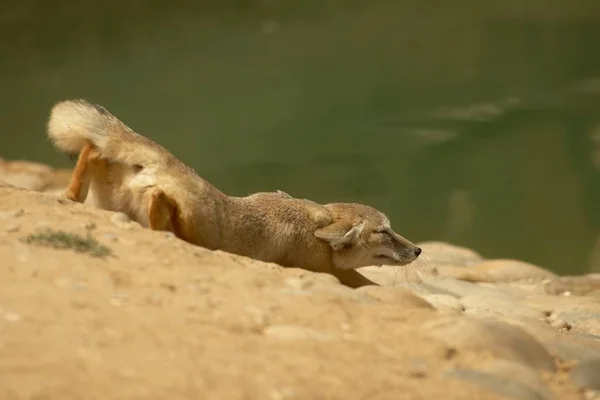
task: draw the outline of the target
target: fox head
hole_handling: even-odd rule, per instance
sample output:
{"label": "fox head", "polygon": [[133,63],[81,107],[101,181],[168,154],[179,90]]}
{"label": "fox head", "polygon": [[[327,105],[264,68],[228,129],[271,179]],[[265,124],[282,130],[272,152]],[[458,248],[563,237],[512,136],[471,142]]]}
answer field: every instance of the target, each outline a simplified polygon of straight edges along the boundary
{"label": "fox head", "polygon": [[423,250],[392,230],[389,220],[386,215],[374,208],[366,205],[349,203],[331,203],[324,206],[330,212],[334,221],[328,225],[318,229],[314,233],[317,238],[328,243],[333,251],[333,263],[336,268],[345,269],[353,269],[366,266],[379,265],[401,266],[406,265],[416,260]]}

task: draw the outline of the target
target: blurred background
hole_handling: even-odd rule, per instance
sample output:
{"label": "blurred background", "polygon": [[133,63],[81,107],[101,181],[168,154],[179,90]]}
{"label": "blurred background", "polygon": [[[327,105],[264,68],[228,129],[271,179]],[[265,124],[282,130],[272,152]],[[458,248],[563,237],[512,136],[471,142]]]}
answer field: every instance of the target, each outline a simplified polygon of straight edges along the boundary
{"label": "blurred background", "polygon": [[68,168],[74,163],[56,151],[45,137],[45,121],[53,102],[78,96],[103,105],[135,130],[159,142],[220,189],[233,196],[278,189],[323,203],[337,201],[366,203],[386,211],[397,231],[414,241],[442,240],[470,247],[489,257],[514,257],[564,273],[577,273],[600,268],[600,1],[505,0],[500,2],[473,0],[438,1],[416,0],[256,0],[172,1],[4,0],[0,6],[0,155],[7,159],[25,159]]}

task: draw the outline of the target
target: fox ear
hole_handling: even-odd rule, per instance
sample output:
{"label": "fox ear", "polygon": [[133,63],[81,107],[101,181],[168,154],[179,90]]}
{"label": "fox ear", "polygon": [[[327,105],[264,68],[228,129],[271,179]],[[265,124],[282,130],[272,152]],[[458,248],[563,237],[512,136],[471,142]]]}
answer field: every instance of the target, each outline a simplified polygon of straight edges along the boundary
{"label": "fox ear", "polygon": [[364,227],[364,221],[354,226],[346,222],[338,220],[338,221],[316,230],[314,234],[317,238],[328,242],[333,250],[339,250],[345,246],[354,242],[362,231]]}
{"label": "fox ear", "polygon": [[285,192],[280,190],[276,190],[276,193],[282,196],[282,197],[289,198],[293,198],[292,196]]}

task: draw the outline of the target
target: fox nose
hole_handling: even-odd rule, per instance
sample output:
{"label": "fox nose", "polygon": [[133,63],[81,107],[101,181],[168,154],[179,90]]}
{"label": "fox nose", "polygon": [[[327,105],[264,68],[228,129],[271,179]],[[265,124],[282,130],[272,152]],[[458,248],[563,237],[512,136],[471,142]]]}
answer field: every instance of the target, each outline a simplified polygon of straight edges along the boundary
{"label": "fox nose", "polygon": [[422,253],[422,249],[420,247],[416,247],[414,251],[415,256],[417,257]]}

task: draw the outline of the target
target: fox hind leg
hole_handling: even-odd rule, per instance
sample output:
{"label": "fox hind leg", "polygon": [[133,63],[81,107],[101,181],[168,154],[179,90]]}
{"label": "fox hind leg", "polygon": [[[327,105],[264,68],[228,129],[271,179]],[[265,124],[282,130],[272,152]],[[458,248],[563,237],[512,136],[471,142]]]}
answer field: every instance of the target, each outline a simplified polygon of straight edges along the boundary
{"label": "fox hind leg", "polygon": [[82,203],[86,198],[88,193],[90,181],[90,164],[89,166],[90,158],[94,151],[92,144],[88,142],[82,149],[79,154],[77,162],[75,166],[68,186],[65,195],[70,200]]}
{"label": "fox hind leg", "polygon": [[164,193],[162,189],[155,188],[151,196],[148,213],[149,227],[153,230],[170,231],[179,237],[179,234],[174,223],[176,217],[177,207],[176,203]]}

